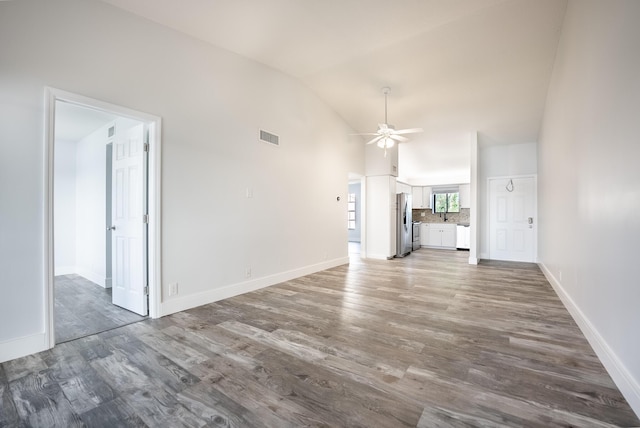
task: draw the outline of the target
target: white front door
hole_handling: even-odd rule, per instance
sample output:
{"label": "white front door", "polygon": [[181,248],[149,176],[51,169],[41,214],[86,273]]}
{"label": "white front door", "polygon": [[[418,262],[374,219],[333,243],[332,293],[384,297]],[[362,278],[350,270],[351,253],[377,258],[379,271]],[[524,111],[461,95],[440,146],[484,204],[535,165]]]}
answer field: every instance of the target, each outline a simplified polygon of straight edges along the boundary
{"label": "white front door", "polygon": [[147,225],[142,217],[146,213],[147,165],[147,157],[144,149],[145,125],[139,124],[119,136],[117,131],[113,144],[112,177],[112,276],[113,280],[112,303],[141,315],[148,315],[148,304],[146,288],[147,282]]}
{"label": "white front door", "polygon": [[536,197],[536,177],[522,177],[520,178],[497,178],[489,180],[489,188],[490,250],[490,259],[527,262],[535,262],[535,237],[536,229],[535,225]]}

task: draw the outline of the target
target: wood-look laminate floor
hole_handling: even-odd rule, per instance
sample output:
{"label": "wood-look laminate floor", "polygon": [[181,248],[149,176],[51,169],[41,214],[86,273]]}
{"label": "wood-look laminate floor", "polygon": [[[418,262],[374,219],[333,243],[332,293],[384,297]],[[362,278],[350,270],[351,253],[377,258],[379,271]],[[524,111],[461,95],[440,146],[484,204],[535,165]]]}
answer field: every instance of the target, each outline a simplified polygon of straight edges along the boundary
{"label": "wood-look laminate floor", "polygon": [[300,426],[347,427],[501,427],[589,427],[640,426],[639,422],[536,265],[498,262],[467,265],[468,252],[421,250],[406,258],[387,261],[358,261],[271,287],[155,320],[147,320],[59,345],[48,351],[0,365],[0,426],[159,426],[296,427]]}
{"label": "wood-look laminate floor", "polygon": [[112,304],[112,289],[102,287],[76,274],[55,276],[54,289],[54,322],[56,343],[61,343],[109,330],[146,319],[146,318]]}

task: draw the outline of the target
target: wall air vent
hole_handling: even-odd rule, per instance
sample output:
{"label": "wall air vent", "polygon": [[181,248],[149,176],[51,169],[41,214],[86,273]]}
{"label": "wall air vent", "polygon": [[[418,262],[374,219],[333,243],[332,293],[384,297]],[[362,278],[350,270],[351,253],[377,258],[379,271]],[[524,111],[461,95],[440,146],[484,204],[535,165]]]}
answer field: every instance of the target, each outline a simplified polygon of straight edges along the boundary
{"label": "wall air vent", "polygon": [[259,139],[264,142],[268,143],[275,146],[279,146],[279,136],[276,135],[263,130],[260,130],[260,132]]}

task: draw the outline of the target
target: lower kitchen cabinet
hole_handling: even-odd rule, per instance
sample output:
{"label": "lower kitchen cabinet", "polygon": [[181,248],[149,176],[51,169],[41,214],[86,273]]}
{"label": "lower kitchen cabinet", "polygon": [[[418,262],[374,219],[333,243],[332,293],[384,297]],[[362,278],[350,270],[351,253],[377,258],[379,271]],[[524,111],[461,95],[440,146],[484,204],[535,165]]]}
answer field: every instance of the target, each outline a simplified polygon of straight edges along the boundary
{"label": "lower kitchen cabinet", "polygon": [[456,225],[454,224],[428,223],[423,229],[424,234],[422,236],[425,238],[421,240],[421,245],[428,247],[436,248],[455,249],[456,247]]}

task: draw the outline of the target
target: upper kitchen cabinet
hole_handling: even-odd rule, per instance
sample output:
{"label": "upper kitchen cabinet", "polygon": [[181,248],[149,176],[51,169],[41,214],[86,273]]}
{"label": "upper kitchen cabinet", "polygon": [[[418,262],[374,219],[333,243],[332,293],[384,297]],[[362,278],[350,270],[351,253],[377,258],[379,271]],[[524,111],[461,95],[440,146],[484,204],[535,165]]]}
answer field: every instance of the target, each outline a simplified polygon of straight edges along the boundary
{"label": "upper kitchen cabinet", "polygon": [[418,187],[412,187],[412,201],[414,209],[431,209],[431,202],[432,188],[427,186],[422,186]]}
{"label": "upper kitchen cabinet", "polygon": [[396,193],[412,193],[412,187],[409,185],[405,183],[398,181],[396,183]]}
{"label": "upper kitchen cabinet", "polygon": [[470,184],[461,184],[459,187],[459,191],[460,207],[463,208],[471,208],[470,186]]}

